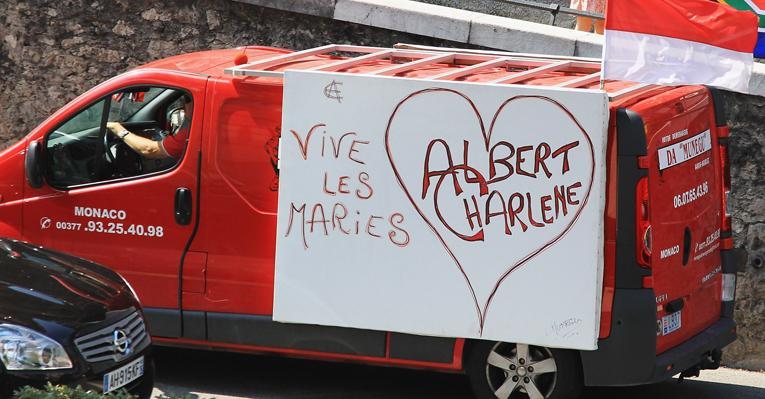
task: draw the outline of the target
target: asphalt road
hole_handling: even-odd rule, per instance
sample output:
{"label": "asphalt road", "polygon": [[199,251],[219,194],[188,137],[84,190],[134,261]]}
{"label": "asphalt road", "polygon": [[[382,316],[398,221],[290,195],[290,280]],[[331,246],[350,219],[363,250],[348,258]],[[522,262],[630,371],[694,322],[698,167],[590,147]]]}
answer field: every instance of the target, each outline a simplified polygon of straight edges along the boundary
{"label": "asphalt road", "polygon": [[[469,399],[471,394],[465,377],[457,374],[448,374],[359,365],[218,352],[211,352],[180,349],[156,348],[157,381],[154,396],[158,396],[162,393],[178,395],[187,399],[206,398],[232,398],[285,399],[291,398],[356,399],[360,398],[379,399]],[[687,379],[680,384],[676,379],[658,384],[640,387],[587,389],[582,399],[683,399],[765,399],[765,372],[754,372],[724,369],[702,371],[701,378]]]}

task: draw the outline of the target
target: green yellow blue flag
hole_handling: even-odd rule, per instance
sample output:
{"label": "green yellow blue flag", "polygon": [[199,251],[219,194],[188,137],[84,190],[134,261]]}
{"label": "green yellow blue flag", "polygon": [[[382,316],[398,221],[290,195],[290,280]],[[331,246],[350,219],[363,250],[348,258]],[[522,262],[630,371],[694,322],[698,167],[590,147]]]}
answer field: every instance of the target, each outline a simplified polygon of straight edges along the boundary
{"label": "green yellow blue flag", "polygon": [[741,10],[754,12],[758,15],[759,19],[758,39],[754,51],[754,57],[759,58],[765,58],[765,0],[717,0],[721,3],[726,4],[736,9]]}

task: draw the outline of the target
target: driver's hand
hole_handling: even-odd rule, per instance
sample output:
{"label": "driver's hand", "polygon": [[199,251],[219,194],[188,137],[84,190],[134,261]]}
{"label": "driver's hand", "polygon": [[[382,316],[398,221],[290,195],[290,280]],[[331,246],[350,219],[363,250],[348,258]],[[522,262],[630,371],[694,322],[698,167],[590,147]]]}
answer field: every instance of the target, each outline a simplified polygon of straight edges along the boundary
{"label": "driver's hand", "polygon": [[107,122],[106,124],[106,128],[110,130],[113,134],[117,134],[124,129],[120,123],[116,122]]}

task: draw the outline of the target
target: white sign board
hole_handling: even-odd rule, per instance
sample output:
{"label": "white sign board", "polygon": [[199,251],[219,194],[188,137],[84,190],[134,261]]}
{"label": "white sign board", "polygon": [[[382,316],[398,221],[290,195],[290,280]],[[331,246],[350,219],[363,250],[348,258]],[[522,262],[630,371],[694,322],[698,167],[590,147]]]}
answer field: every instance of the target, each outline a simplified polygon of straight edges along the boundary
{"label": "white sign board", "polygon": [[605,155],[608,112],[606,94],[600,91],[412,80],[397,78],[296,71],[286,73],[280,156],[280,176],[274,319],[280,321],[393,331],[425,335],[487,339],[578,349],[595,349],[598,336],[603,255]]}
{"label": "white sign board", "polygon": [[[680,164],[696,157],[711,150],[711,133],[709,129],[703,132],[683,141],[658,149],[659,166],[659,170],[663,170],[672,166]],[[688,134],[688,130],[686,130],[673,134]]]}

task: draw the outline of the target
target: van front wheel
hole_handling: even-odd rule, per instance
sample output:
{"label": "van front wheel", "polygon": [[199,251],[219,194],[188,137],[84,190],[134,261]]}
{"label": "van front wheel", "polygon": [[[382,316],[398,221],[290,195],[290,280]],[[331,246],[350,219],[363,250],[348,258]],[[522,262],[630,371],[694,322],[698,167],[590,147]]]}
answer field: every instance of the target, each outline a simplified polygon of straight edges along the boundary
{"label": "van front wheel", "polygon": [[532,345],[483,341],[474,345],[468,355],[466,368],[476,399],[575,399],[580,397],[582,386],[581,364],[575,351],[555,349]]}

